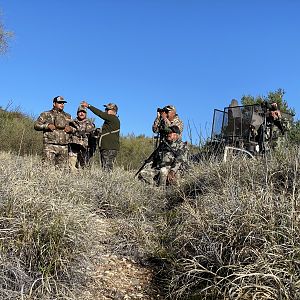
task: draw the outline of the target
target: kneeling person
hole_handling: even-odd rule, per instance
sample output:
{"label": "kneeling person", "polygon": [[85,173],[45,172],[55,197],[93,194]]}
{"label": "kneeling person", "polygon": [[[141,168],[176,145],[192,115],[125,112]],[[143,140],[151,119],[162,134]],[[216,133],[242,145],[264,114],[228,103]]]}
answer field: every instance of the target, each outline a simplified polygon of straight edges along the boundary
{"label": "kneeling person", "polygon": [[160,186],[174,184],[180,175],[180,169],[187,160],[187,148],[185,143],[180,140],[180,134],[181,132],[178,126],[175,125],[170,127],[170,131],[167,136],[166,142],[162,142],[156,151],[152,161],[151,167],[146,168],[141,171],[139,175],[139,179],[143,180],[149,183],[155,183]]}
{"label": "kneeling person", "polygon": [[77,112],[77,116],[71,124],[75,130],[71,137],[71,140],[69,144],[69,164],[71,171],[76,171],[80,167],[84,167],[87,163],[89,159],[89,135],[94,131],[95,127],[91,120],[87,119],[87,110],[85,107],[79,106]]}

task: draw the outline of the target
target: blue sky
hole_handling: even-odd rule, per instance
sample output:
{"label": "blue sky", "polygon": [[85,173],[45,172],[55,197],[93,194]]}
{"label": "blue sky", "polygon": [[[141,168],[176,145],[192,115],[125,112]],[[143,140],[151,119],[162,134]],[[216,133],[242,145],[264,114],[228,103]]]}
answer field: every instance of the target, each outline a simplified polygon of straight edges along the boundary
{"label": "blue sky", "polygon": [[[296,0],[126,0],[53,0],[49,1],[31,0],[0,0],[3,22],[8,30],[14,31],[15,36],[10,45],[9,53],[0,58],[0,106],[5,107],[11,100],[13,107],[20,107],[22,111],[36,117],[41,112],[52,108],[52,98],[62,94],[68,101],[64,109],[75,117],[78,104],[84,99],[100,109],[104,103],[113,102],[118,103],[122,135],[130,133],[152,136],[151,127],[157,108],[169,104],[174,104],[185,123],[184,139],[188,139],[187,128],[189,122],[194,141],[200,136],[210,134],[213,109],[227,107],[232,98],[240,99],[244,95],[259,96],[282,87],[286,92],[285,98],[291,107],[295,108],[299,120],[300,72],[300,1]],[[102,123],[98,118],[97,125]]]}

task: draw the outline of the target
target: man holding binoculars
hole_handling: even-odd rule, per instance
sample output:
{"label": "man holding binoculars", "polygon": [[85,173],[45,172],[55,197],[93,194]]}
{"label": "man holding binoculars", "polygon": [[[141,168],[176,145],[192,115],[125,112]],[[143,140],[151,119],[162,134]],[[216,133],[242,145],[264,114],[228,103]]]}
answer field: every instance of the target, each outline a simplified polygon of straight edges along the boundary
{"label": "man holding binoculars", "polygon": [[183,123],[181,119],[177,115],[175,106],[171,105],[167,105],[166,107],[160,108],[157,109],[157,115],[152,127],[153,132],[158,134],[160,135],[160,139],[165,139],[165,138],[168,134],[170,131],[170,127],[175,125],[178,126],[179,130],[180,130],[179,139],[182,139],[183,125]]}

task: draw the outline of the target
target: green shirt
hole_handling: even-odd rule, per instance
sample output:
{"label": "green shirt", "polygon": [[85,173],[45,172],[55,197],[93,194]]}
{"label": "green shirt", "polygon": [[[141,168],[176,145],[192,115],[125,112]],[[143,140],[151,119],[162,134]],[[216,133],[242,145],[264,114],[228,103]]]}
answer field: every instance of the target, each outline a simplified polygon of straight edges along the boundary
{"label": "green shirt", "polygon": [[120,146],[119,140],[120,126],[120,122],[119,118],[115,115],[108,114],[107,112],[102,111],[91,105],[90,104],[89,108],[92,112],[104,120],[104,122],[102,126],[102,132],[100,137],[99,146],[100,150],[119,150]]}

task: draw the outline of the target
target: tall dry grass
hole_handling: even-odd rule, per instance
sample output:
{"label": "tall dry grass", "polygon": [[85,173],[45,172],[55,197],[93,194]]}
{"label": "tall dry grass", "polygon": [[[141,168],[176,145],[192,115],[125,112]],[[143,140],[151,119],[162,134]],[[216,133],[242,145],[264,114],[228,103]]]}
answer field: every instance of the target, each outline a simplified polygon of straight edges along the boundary
{"label": "tall dry grass", "polygon": [[[1,280],[0,291],[0,299],[87,299],[85,291],[94,289],[92,273],[104,254],[108,253],[136,256],[142,255],[143,250],[136,241],[138,236],[131,235],[131,231],[124,230],[121,235],[122,225],[126,229],[130,215],[138,222],[152,213],[149,202],[153,203],[151,197],[158,199],[159,192],[147,189],[137,181],[133,180],[133,175],[121,169],[116,168],[114,173],[105,173],[95,165],[90,169],[83,170],[80,175],[72,174],[66,169],[61,170],[42,164],[39,157],[27,156],[18,156],[1,151],[0,158],[0,273]],[[144,229],[135,227],[135,233]],[[107,224],[100,220],[110,220]]]}
{"label": "tall dry grass", "polygon": [[[111,173],[105,173],[96,165],[82,171],[79,175],[71,174],[66,170],[58,170],[41,164],[39,157],[29,156],[22,157],[2,152],[0,156],[0,273],[1,279],[0,298],[9,299],[89,299],[86,292],[95,287],[91,273],[106,252],[121,256],[133,257],[142,263],[152,267],[157,271],[157,281],[166,299],[269,299],[296,300],[300,298],[299,172],[300,149],[296,148],[283,149],[267,159],[246,160],[233,158],[226,163],[210,160],[201,160],[187,172],[178,185],[167,189],[157,189],[134,179],[134,172],[118,167]],[[109,228],[101,225],[101,220],[108,220]]]}
{"label": "tall dry grass", "polygon": [[162,235],[160,253],[162,260],[167,260],[165,276],[170,299],[300,299],[300,275],[299,172],[300,152],[298,148],[291,148],[275,154],[266,160],[232,160],[228,163],[212,164],[202,163],[187,176],[184,183],[169,196],[169,201],[182,204],[173,207],[161,220],[160,231]]}

